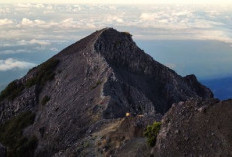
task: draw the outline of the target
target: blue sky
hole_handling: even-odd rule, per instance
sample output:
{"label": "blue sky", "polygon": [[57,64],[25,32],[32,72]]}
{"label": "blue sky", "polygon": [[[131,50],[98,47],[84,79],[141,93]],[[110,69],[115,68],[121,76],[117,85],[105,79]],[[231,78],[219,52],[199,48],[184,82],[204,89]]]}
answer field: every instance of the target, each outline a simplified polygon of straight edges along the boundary
{"label": "blue sky", "polygon": [[[133,38],[139,45],[143,49],[157,60],[175,70],[182,75],[194,73],[200,78],[215,78],[221,76],[232,76],[231,70],[232,64],[232,5],[228,5],[225,1],[214,1],[208,6],[208,1],[185,1],[173,4],[169,4],[170,0],[162,1],[167,4],[159,4],[155,3],[148,5],[151,1],[144,1],[148,4],[139,5],[133,4],[128,5],[116,4],[105,4],[107,1],[100,1],[103,3],[89,4],[57,4],[65,1],[56,1],[56,5],[51,1],[45,1],[48,3],[28,3],[24,0],[15,2],[13,1],[6,1],[11,4],[1,4],[0,11],[0,84],[24,75],[28,69],[44,61],[70,44],[78,40],[99,29],[106,27],[113,27],[121,31],[127,31],[133,34]],[[69,1],[73,3],[77,1]],[[136,1],[138,3],[143,1]]]}

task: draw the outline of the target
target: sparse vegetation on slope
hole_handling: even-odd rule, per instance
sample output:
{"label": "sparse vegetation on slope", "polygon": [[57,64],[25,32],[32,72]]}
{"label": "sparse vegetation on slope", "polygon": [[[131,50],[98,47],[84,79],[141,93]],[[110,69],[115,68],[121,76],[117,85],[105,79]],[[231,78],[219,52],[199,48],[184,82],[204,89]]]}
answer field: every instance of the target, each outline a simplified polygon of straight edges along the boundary
{"label": "sparse vegetation on slope", "polygon": [[28,88],[36,84],[40,86],[43,86],[47,81],[51,81],[54,77],[55,75],[54,70],[58,64],[59,62],[59,60],[58,60],[53,59],[49,60],[43,64],[42,63],[39,67],[38,65],[38,70],[35,76],[27,81],[26,83],[26,87],[28,87]]}
{"label": "sparse vegetation on slope", "polygon": [[147,138],[147,140],[148,144],[152,147],[155,145],[157,136],[161,127],[161,122],[155,122],[151,125],[148,125],[144,133],[144,134]]}
{"label": "sparse vegetation on slope", "polygon": [[129,32],[122,32],[122,33],[127,35],[132,36]]}
{"label": "sparse vegetation on slope", "polygon": [[10,157],[28,157],[33,155],[34,151],[37,146],[37,138],[35,137],[27,138],[23,136],[23,129],[32,124],[33,124],[35,116],[35,114],[29,111],[22,113],[17,116],[12,118],[0,126],[0,142],[4,144],[4,145],[8,147],[7,152],[7,156]]}
{"label": "sparse vegetation on slope", "polygon": [[1,101],[6,98],[9,98],[7,99],[12,100],[20,94],[24,88],[24,85],[22,83],[15,81],[12,82],[1,92],[0,97],[0,101]]}
{"label": "sparse vegetation on slope", "polygon": [[[36,84],[41,88],[47,81],[51,81],[54,77],[55,75],[54,70],[57,65],[58,65],[59,61],[60,60],[56,60],[52,59],[44,63],[39,66],[38,65],[38,70],[35,76],[27,81],[25,85],[23,83],[19,82],[16,80],[10,83],[0,94],[0,101],[1,101],[7,98],[9,100],[13,100],[26,88],[24,87],[28,88]],[[31,71],[36,68],[33,68]]]}
{"label": "sparse vegetation on slope", "polygon": [[100,80],[98,80],[95,85],[92,86],[91,89],[95,89],[96,87],[102,83],[102,81]]}
{"label": "sparse vegetation on slope", "polygon": [[45,105],[50,99],[50,97],[48,96],[44,96],[41,102],[42,105]]}

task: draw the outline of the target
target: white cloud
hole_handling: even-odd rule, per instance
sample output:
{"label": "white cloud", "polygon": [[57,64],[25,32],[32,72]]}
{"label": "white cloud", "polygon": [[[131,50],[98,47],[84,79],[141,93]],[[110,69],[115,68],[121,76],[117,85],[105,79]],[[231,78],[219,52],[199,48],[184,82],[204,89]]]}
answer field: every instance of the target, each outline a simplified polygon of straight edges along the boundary
{"label": "white cloud", "polygon": [[52,51],[57,52],[58,52],[58,49],[54,47],[49,49]]}
{"label": "white cloud", "polygon": [[144,21],[151,21],[155,19],[155,18],[159,16],[155,13],[143,13],[140,15],[140,19]]}
{"label": "white cloud", "polygon": [[34,23],[37,25],[42,25],[46,24],[46,22],[42,20],[37,19],[39,20],[34,20]]}
{"label": "white cloud", "polygon": [[17,7],[22,8],[44,8],[45,7],[44,4],[40,3],[19,3],[18,2]]}
{"label": "white cloud", "polygon": [[[22,19],[20,24],[21,24],[21,26],[26,27],[47,27],[47,23],[44,21],[39,19],[31,20],[27,18],[24,18]],[[20,26],[20,25],[17,26],[21,27]]]}
{"label": "white cloud", "polygon": [[38,8],[44,8],[45,7],[44,4],[35,4],[35,7]]}
{"label": "white cloud", "polygon": [[18,3],[17,6],[23,8],[28,8],[32,7],[32,4],[30,3]]}
{"label": "white cloud", "polygon": [[27,25],[25,26],[33,25],[35,23],[31,20],[26,18],[23,18],[21,22],[22,25]]}
{"label": "white cloud", "polygon": [[41,40],[33,39],[28,41],[24,40],[21,40],[17,42],[19,46],[20,45],[25,45],[32,44],[45,45],[50,45],[51,43],[50,42],[46,40]]}
{"label": "white cloud", "polygon": [[160,23],[164,23],[168,24],[169,20],[167,19],[162,19],[157,21]]}
{"label": "white cloud", "polygon": [[8,25],[13,24],[13,21],[9,19],[5,18],[4,19],[0,19],[0,26],[3,25]]}
{"label": "white cloud", "polygon": [[61,23],[60,27],[67,28],[75,28],[76,23],[77,22],[72,19],[74,18],[70,18],[63,20]]}
{"label": "white cloud", "polygon": [[[218,4],[231,4],[231,1],[227,0],[203,0],[199,1],[187,0],[174,0],[176,1],[170,0],[161,0],[163,1],[157,0],[120,0],[116,0],[118,1],[112,0],[90,0],[86,1],[80,0],[61,0],[57,1],[51,0],[40,0],[39,3],[43,3],[62,4],[66,3],[77,4],[81,3],[84,4],[91,4],[95,3],[102,4],[139,4],[158,4],[162,3],[167,4],[179,4],[177,3],[184,4],[182,3],[189,4],[211,4],[209,3]],[[38,0],[22,0],[19,2],[24,3],[38,3]],[[2,1],[2,3],[15,3],[15,0],[9,0],[7,1]],[[1,4],[1,0],[0,2]]]}
{"label": "white cloud", "polygon": [[91,23],[87,23],[89,24],[86,24],[86,28],[91,29],[96,29],[97,28],[95,24]]}
{"label": "white cloud", "polygon": [[4,7],[6,8],[0,8],[0,13],[2,14],[6,14],[10,13],[10,8]]}
{"label": "white cloud", "polygon": [[176,11],[172,14],[175,16],[191,16],[193,14],[191,12],[187,10],[182,10],[184,11]]}
{"label": "white cloud", "polygon": [[164,64],[171,69],[173,69],[173,71],[176,67],[176,65],[172,63],[166,63],[168,64]]}
{"label": "white cloud", "polygon": [[29,41],[30,44],[34,44],[45,45],[50,45],[50,42],[49,41],[41,40],[40,40],[33,39]]}
{"label": "white cloud", "polygon": [[12,54],[25,53],[29,53],[30,51],[29,50],[19,49],[17,50],[6,50],[0,51],[0,55],[5,54]]}
{"label": "white cloud", "polygon": [[[173,40],[177,39],[181,40],[192,39],[192,40],[197,39],[228,41],[232,41],[232,32],[228,26],[232,24],[229,11],[217,9],[207,6],[201,6],[201,8],[196,8],[192,6],[178,5],[164,5],[142,6],[134,5],[126,7],[127,6],[107,5],[98,5],[94,4],[88,5],[74,5],[66,4],[57,6],[56,4],[26,4],[28,3],[20,5],[20,8],[29,9],[27,12],[23,11],[16,11],[15,14],[19,14],[22,19],[13,19],[13,21],[2,20],[2,23],[10,23],[4,29],[0,29],[0,40],[4,40],[8,39],[21,41],[15,44],[26,45],[31,44],[50,45],[50,39],[60,39],[76,40],[97,29],[101,29],[105,27],[113,27],[122,31],[126,31],[127,30],[134,34],[134,37],[138,39],[168,39]],[[45,19],[44,11],[51,11]],[[40,15],[36,20],[34,15]],[[16,4],[15,9],[19,8]]]}
{"label": "white cloud", "polygon": [[[21,27],[25,29],[26,28],[39,28],[43,30],[49,28],[55,30],[57,29],[62,31],[62,29],[75,29],[73,28],[80,29],[95,29],[96,27],[94,23],[93,22],[95,21],[87,21],[82,19],[80,20],[75,20],[72,18],[68,18],[61,21],[55,21],[57,22],[51,21],[46,21],[39,19],[32,20],[28,18],[23,18],[20,23],[20,24],[17,25],[18,28],[22,28]],[[115,17],[112,19],[118,22],[123,22],[123,20]]]}
{"label": "white cloud", "polygon": [[110,23],[112,22],[123,23],[124,21],[122,18],[114,15],[115,16],[110,15],[108,16],[106,21]]}
{"label": "white cloud", "polygon": [[27,69],[32,67],[36,65],[33,63],[22,61],[17,60],[12,58],[9,58],[5,60],[0,60],[0,71],[6,71],[16,69]]}

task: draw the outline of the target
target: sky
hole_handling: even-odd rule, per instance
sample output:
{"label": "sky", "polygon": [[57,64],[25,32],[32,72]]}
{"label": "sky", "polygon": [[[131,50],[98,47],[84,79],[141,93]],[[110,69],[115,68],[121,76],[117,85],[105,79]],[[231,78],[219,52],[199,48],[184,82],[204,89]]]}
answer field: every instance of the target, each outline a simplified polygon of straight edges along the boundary
{"label": "sky", "polygon": [[[222,77],[232,76],[232,5],[227,5],[225,1],[220,0],[220,5],[215,5],[218,1],[211,1],[210,5],[205,1],[199,1],[204,4],[197,4],[197,1],[190,1],[185,0],[185,4],[176,3],[162,4],[155,3],[152,1],[128,1],[131,2],[143,2],[144,5],[136,4],[127,5],[117,4],[106,4],[107,1],[99,1],[102,3],[92,4],[58,4],[62,2],[71,3],[71,1],[56,1],[46,0],[47,4],[42,1],[29,1],[34,3],[27,3],[28,1],[22,0],[14,1],[8,0],[9,4],[3,4],[4,1],[0,0],[0,90],[2,84],[5,84],[14,79],[21,77],[31,68],[41,63],[57,53],[67,46],[77,41],[95,31],[107,27],[113,27],[120,31],[126,31],[131,33],[136,43],[156,60],[173,69],[183,76],[193,73],[200,79],[208,79]],[[111,1],[119,3],[124,1]],[[154,4],[148,5],[149,2],[153,2]],[[170,0],[164,2],[172,2]]]}
{"label": "sky", "polygon": [[[40,0],[39,3],[60,3],[79,3],[91,4],[95,3],[108,4],[154,4],[167,3],[171,4],[175,3],[190,4],[197,4],[195,3],[202,4],[232,4],[232,2],[229,0],[125,0],[127,1],[123,0]],[[0,0],[0,3],[38,3],[38,0],[6,0]]]}

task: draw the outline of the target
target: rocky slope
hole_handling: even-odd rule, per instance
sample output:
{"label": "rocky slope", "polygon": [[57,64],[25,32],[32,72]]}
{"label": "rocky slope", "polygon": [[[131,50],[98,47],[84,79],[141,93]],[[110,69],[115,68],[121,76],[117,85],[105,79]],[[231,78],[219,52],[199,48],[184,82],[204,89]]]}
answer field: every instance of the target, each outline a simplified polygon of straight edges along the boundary
{"label": "rocky slope", "polygon": [[162,127],[158,136],[156,145],[153,150],[153,155],[156,157],[189,156],[201,156],[210,157],[212,156],[217,157],[221,156],[226,157],[232,156],[232,122],[231,124],[232,116],[232,100],[223,101],[221,102],[215,99],[209,99],[204,101],[199,99],[197,100],[189,100],[185,102],[180,102],[176,104],[173,104],[173,106],[164,117],[162,121]]}
{"label": "rocky slope", "polygon": [[[181,77],[172,70],[166,67],[154,60],[140,49],[136,45],[133,41],[131,35],[125,32],[119,32],[111,28],[107,28],[96,32],[77,42],[66,48],[46,62],[30,70],[27,75],[22,78],[11,83],[0,95],[0,142],[4,145],[8,147],[8,154],[24,154],[24,156],[66,156],[69,152],[74,156],[93,149],[100,154],[114,153],[118,150],[126,150],[121,147],[138,135],[129,136],[119,132],[120,141],[117,138],[119,144],[112,144],[113,149],[101,148],[102,144],[97,145],[97,142],[100,137],[104,139],[106,133],[102,132],[97,134],[96,128],[106,128],[109,122],[111,128],[113,124],[118,123],[118,129],[107,132],[107,135],[111,137],[111,132],[121,130],[121,123],[126,120],[125,115],[127,112],[134,116],[145,115],[142,119],[149,122],[158,119],[170,108],[172,104],[180,101],[184,101],[190,98],[210,98],[214,96],[210,90],[199,83],[194,75],[190,75],[185,77]],[[93,141],[92,146],[87,145],[89,149],[84,149],[86,140]],[[137,128],[137,118],[133,118],[131,123],[136,124],[131,128]],[[142,139],[138,140],[138,144],[141,144]],[[131,125],[128,121],[126,124]],[[92,136],[95,132],[96,136]]]}

